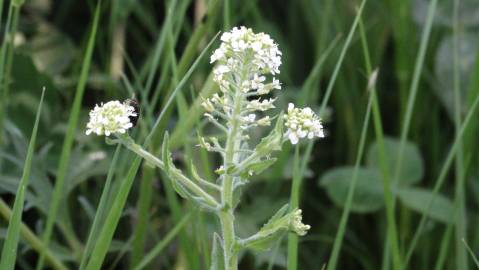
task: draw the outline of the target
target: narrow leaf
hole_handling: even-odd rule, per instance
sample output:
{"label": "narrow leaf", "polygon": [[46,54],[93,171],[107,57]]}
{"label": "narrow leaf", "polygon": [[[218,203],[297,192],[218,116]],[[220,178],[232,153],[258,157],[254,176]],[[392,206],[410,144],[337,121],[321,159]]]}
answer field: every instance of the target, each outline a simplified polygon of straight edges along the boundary
{"label": "narrow leaf", "polygon": [[15,198],[12,215],[8,226],[7,233],[2,252],[0,262],[0,269],[5,270],[14,269],[18,244],[20,235],[21,222],[24,204],[25,194],[29,181],[31,170],[32,161],[36,140],[40,116],[44,97],[45,87],[42,91],[40,102],[36,115],[35,123],[33,129],[29,145],[26,158],[22,176]]}

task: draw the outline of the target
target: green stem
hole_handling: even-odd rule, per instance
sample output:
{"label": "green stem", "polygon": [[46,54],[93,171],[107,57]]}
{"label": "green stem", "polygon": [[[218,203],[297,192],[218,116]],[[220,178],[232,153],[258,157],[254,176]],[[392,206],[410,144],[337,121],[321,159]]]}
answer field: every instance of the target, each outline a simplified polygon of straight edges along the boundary
{"label": "green stem", "polygon": [[[378,99],[376,91],[372,91],[372,108],[374,129],[379,149],[380,170],[383,177],[383,185],[384,197],[386,208],[387,230],[387,237],[391,250],[393,262],[393,269],[397,270],[401,268],[402,263],[398,241],[396,222],[394,207],[394,198],[391,191],[390,169],[385,161],[386,159],[386,152],[384,144],[384,136],[380,111]],[[359,26],[363,51],[365,58],[365,63],[368,74],[372,74],[372,66],[371,66],[369,50],[362,20],[360,18],[359,22]]]}
{"label": "green stem", "polygon": [[[221,225],[223,240],[223,244],[225,264],[225,270],[237,270],[237,253],[235,248],[236,244],[234,225],[233,187],[233,181],[234,179],[232,175],[226,174],[222,183],[222,191],[221,198],[223,206],[219,214]],[[240,91],[236,91],[234,103],[234,108],[230,123],[230,127],[226,143],[224,162],[223,166],[226,169],[237,160],[236,149],[241,142],[241,138],[239,138],[239,119],[242,107],[242,95]]]}
{"label": "green stem", "polygon": [[[290,205],[290,209],[294,209],[298,208],[299,202],[299,197],[301,180],[300,169],[299,145],[296,145],[293,166],[293,175],[291,191]],[[287,270],[293,270],[297,269],[297,261],[298,239],[298,235],[292,231],[288,235],[288,265]]]}
{"label": "green stem", "polygon": [[[11,2],[8,11],[7,19],[5,28],[5,32],[3,37],[4,41],[2,44],[0,52],[0,129],[3,127],[7,112],[9,92],[9,78],[11,69],[13,54],[14,45],[13,43],[17,25],[19,15],[19,11],[21,7],[17,5],[13,2]],[[0,132],[0,144],[2,140],[2,132]]]}
{"label": "green stem", "polygon": [[[174,175],[179,181],[196,195],[202,197],[208,205],[214,208],[218,208],[218,203],[212,196],[207,193],[200,187],[189,179],[178,170],[172,168],[170,173]],[[144,149],[139,145],[131,141],[126,139],[129,137],[119,136],[120,142],[126,147],[140,156],[148,162],[163,170],[165,169],[164,163],[159,159]]]}
{"label": "green stem", "polygon": [[[463,144],[463,140],[461,140],[458,145],[455,163],[455,216],[455,234],[456,256],[456,265],[457,269],[468,269],[467,253],[463,246],[461,241],[463,238],[467,238],[466,232],[467,232],[466,207],[465,178],[466,177],[465,173]],[[462,119],[461,84],[459,69],[459,58],[458,54],[460,45],[459,40],[460,29],[458,17],[460,1],[459,0],[455,0],[453,10],[453,67],[454,65],[453,74],[454,108],[454,115],[455,131],[457,135],[459,133]]]}

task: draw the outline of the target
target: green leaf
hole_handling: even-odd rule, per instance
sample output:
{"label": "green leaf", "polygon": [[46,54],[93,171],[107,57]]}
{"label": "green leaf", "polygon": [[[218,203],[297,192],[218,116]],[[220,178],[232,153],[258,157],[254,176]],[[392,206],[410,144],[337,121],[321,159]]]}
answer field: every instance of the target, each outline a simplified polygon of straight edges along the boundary
{"label": "green leaf", "polygon": [[[406,157],[402,159],[401,169],[398,180],[400,186],[406,186],[418,183],[424,175],[424,166],[422,157],[416,145],[410,142],[406,142],[404,147],[403,156]],[[395,169],[397,165],[397,159],[400,146],[400,142],[397,138],[385,137],[384,142],[385,151],[387,154],[386,156],[388,167],[391,171],[391,173],[395,173]],[[367,165],[376,168],[380,169],[379,150],[377,142],[374,142],[367,151]]]}
{"label": "green leaf", "polygon": [[220,236],[216,233],[214,233],[211,257],[211,266],[210,270],[223,270],[225,269],[224,260],[224,254]]}
{"label": "green leaf", "polygon": [[[376,211],[380,209],[384,206],[383,189],[379,171],[373,168],[360,167],[358,170],[357,181],[356,187],[351,207],[351,212],[362,213],[367,213]],[[328,171],[321,178],[319,182],[320,186],[326,189],[326,191],[331,200],[339,207],[343,208],[346,201],[348,190],[352,180],[354,171],[354,167],[350,166],[338,167]]]}
{"label": "green leaf", "polygon": [[394,190],[402,204],[411,209],[418,212],[426,215],[432,219],[443,223],[452,224],[454,223],[453,216],[454,218],[454,207],[452,202],[448,198],[443,195],[439,194],[435,194],[429,190],[421,188],[402,188]]}
{"label": "green leaf", "polygon": [[268,159],[260,160],[256,162],[254,162],[250,164],[241,172],[240,173],[243,178],[247,178],[252,175],[257,175],[259,174],[271,166],[276,162],[277,158],[270,158]]}
{"label": "green leaf", "polygon": [[291,214],[294,210],[288,214],[289,204],[286,204],[278,210],[260,230],[259,232],[247,240],[245,247],[252,249],[256,251],[266,251],[273,247],[273,245],[279,241],[289,229],[290,224]]}
{"label": "green leaf", "polygon": [[21,226],[25,195],[29,180],[31,171],[33,155],[37,136],[38,127],[45,90],[44,88],[40,101],[40,104],[38,108],[35,122],[30,141],[22,177],[19,184],[13,207],[13,212],[10,220],[8,226],[6,238],[4,243],[0,261],[0,269],[5,270],[14,269],[16,259],[18,242],[19,242]]}
{"label": "green leaf", "polygon": [[258,154],[260,157],[268,155],[274,151],[278,151],[281,150],[281,144],[283,133],[283,114],[281,113],[278,117],[275,126],[268,135],[269,136],[264,137],[256,147],[255,150]]}
{"label": "green leaf", "polygon": [[262,252],[270,250],[286,233],[288,231],[285,229],[279,229],[281,230],[277,230],[273,233],[268,235],[268,236],[261,239],[253,242],[247,245],[246,247],[255,251]]}
{"label": "green leaf", "polygon": [[271,228],[272,224],[273,224],[281,218],[286,214],[289,208],[289,204],[285,204],[274,214],[262,228],[263,229],[267,229]]}

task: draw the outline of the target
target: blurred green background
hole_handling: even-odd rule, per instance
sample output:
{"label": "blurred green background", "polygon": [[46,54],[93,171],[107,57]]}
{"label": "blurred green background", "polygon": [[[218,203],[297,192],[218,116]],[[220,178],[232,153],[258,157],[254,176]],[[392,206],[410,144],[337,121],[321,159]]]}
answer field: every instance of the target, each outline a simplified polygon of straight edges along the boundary
{"label": "blurred green background", "polygon": [[[332,91],[323,117],[327,136],[310,148],[305,144],[300,148],[302,185],[300,202],[305,222],[313,226],[308,235],[300,239],[298,269],[319,269],[329,261],[361,142],[360,138],[372,90],[378,96],[367,129],[350,215],[336,269],[393,269],[387,234],[387,208],[383,186],[385,176],[390,178],[399,255],[403,262],[411,255],[406,269],[478,269],[464,242],[478,255],[479,249],[479,179],[478,114],[474,112],[463,135],[454,143],[479,91],[479,1],[472,0],[368,0],[350,43],[346,40],[361,2],[357,0],[180,0],[160,1],[148,0],[58,1],[48,0],[2,1],[1,101],[0,172],[0,242],[5,238],[8,220],[22,172],[42,87],[46,89],[22,220],[23,224],[16,265],[17,269],[34,269],[54,200],[58,205],[48,253],[69,269],[78,269],[115,150],[101,138],[84,135],[88,112],[95,104],[115,99],[138,98],[141,106],[141,120],[131,135],[139,142],[143,141],[175,88],[211,39],[218,33],[241,25],[272,35],[283,54],[280,78],[283,88],[278,94],[278,109],[284,109],[290,101],[318,110],[330,85]],[[146,269],[208,269],[212,233],[219,226],[215,216],[200,211],[176,195],[164,175],[142,163],[129,194],[102,269],[131,269],[156,247],[185,215],[192,214],[181,229],[147,265]],[[217,39],[199,62],[174,98],[153,138],[152,152],[158,154],[164,131],[170,131],[175,162],[187,172],[191,169],[184,155],[190,155],[204,178],[211,180],[219,159],[197,147],[197,131],[208,135],[213,129],[201,118],[200,99],[218,91],[210,78],[209,54],[220,43]],[[275,166],[251,181],[244,190],[236,221],[239,235],[246,236],[254,232],[290,198],[294,148],[286,147]],[[286,237],[267,253],[241,253],[240,269],[286,269]],[[113,170],[106,203],[108,210],[130,166],[134,155],[122,149]],[[368,90],[370,68],[378,70],[376,88]],[[416,248],[409,249],[425,212],[429,216],[418,235]],[[457,151],[450,166],[446,166],[452,145]],[[65,143],[71,121],[72,147]],[[59,177],[64,179],[56,197],[54,190]],[[89,37],[94,43],[91,58],[87,51]],[[99,9],[98,25],[93,19],[97,5]],[[77,100],[80,111],[72,114]],[[384,142],[383,156],[378,138]],[[396,169],[399,154],[402,166]],[[65,175],[58,176],[64,166]],[[402,148],[401,135],[406,140]]]}

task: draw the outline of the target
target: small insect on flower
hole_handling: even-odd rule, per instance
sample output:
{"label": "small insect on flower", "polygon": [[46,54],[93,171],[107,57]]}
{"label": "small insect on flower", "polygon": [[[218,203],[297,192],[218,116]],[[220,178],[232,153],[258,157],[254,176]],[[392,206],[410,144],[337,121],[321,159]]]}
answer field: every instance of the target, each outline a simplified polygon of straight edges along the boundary
{"label": "small insect on flower", "polygon": [[131,116],[129,117],[131,124],[132,122],[132,127],[135,127],[140,116],[141,111],[140,108],[138,100],[134,99],[126,99],[125,101],[125,105],[126,104],[133,107],[136,115],[135,116]]}
{"label": "small insect on flower", "polygon": [[129,129],[133,127],[133,123],[131,121],[132,117],[137,118],[138,116],[133,106],[126,104],[126,102],[122,103],[116,100],[114,101],[110,101],[104,104],[102,103],[100,106],[96,105],[94,109],[89,113],[90,119],[87,125],[86,135],[90,135],[92,133],[99,135],[104,135],[108,136],[116,133],[123,134]]}

